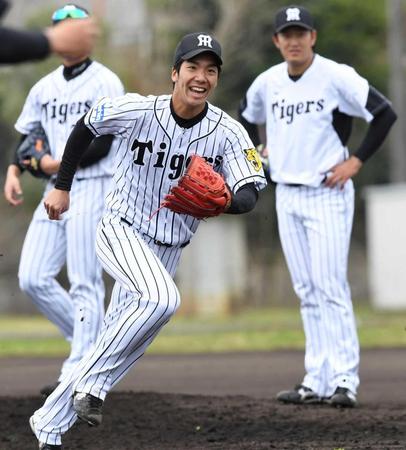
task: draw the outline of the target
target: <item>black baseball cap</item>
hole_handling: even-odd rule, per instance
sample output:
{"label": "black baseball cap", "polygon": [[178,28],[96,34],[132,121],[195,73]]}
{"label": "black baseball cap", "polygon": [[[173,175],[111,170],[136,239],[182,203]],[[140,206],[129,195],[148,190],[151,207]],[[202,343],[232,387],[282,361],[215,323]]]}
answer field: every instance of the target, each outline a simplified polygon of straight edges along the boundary
{"label": "black baseball cap", "polygon": [[187,34],[180,40],[176,48],[173,61],[173,66],[175,66],[181,61],[188,60],[202,53],[207,52],[213,53],[216,58],[218,65],[222,66],[221,49],[220,43],[211,35],[205,32],[197,32],[195,33]]}
{"label": "black baseball cap", "polygon": [[284,7],[277,11],[274,20],[274,34],[278,33],[289,27],[294,26],[300,27],[309,30],[314,30],[314,22],[312,17],[309,11],[305,8],[301,6],[293,5],[289,5],[291,6]]}

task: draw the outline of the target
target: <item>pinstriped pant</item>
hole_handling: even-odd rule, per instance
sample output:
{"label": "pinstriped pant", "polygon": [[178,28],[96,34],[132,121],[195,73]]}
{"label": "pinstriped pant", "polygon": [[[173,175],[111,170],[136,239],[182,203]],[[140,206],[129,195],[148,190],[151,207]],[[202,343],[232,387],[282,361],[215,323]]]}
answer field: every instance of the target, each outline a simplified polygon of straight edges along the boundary
{"label": "pinstriped pant", "polygon": [[[26,235],[21,255],[18,275],[21,289],[29,295],[39,310],[58,327],[66,339],[71,342],[71,353],[62,366],[60,379],[73,368],[95,341],[103,320],[105,291],[102,276],[102,269],[96,255],[94,236],[104,209],[104,200],[111,183],[111,177],[101,177],[92,179],[74,180],[71,192],[72,207],[59,222],[49,220],[42,201],[38,205]],[[65,263],[70,286],[69,293],[60,285],[56,278]],[[48,183],[44,196],[54,187]]]}
{"label": "pinstriped pant", "polygon": [[180,304],[180,296],[173,279],[182,249],[175,247],[170,248],[154,244],[153,240],[149,238],[145,240],[134,230],[115,216],[107,215],[99,224],[96,243],[98,256],[104,268],[116,280],[110,304],[105,317],[103,326],[95,345],[75,368],[74,373],[64,378],[59,386],[47,399],[42,408],[35,412],[34,419],[37,437],[40,441],[56,445],[61,443],[61,437],[73,424],[78,419],[73,409],[73,393],[76,391],[89,393],[103,399],[110,390],[141,357],[158,332],[168,321]]}
{"label": "pinstriped pant", "polygon": [[337,386],[345,387],[356,393],[359,382],[358,372],[359,362],[359,346],[347,276],[348,256],[354,209],[354,194],[353,183],[349,179],[342,190],[338,188],[331,189],[323,186],[316,188],[302,186],[298,187],[278,184],[276,202],[280,240],[290,273],[294,289],[301,302],[301,313],[306,340],[304,385],[309,387],[322,396],[331,396]]}

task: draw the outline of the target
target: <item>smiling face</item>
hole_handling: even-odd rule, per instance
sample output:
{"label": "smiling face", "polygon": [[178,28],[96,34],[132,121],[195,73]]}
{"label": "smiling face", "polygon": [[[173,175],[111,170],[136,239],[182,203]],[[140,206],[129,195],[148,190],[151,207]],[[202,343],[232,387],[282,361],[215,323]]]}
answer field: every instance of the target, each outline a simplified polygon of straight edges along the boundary
{"label": "smiling face", "polygon": [[311,31],[301,27],[291,26],[273,36],[274,43],[281,53],[284,60],[288,63],[289,73],[294,75],[303,73],[311,64],[313,57],[313,47],[316,41],[317,35],[315,30]]}
{"label": "smiling face", "polygon": [[194,117],[203,111],[207,99],[217,85],[219,74],[216,57],[212,54],[208,52],[199,55],[190,60],[183,61],[178,71],[173,67],[172,74],[172,80],[174,84],[174,88],[172,96],[172,101],[174,109],[177,115],[186,119]]}

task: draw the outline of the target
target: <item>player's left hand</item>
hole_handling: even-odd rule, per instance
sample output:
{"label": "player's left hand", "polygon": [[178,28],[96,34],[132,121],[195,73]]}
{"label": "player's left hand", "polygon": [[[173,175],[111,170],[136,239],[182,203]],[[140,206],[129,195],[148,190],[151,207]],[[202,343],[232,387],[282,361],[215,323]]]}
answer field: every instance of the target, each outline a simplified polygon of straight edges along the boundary
{"label": "player's left hand", "polygon": [[205,161],[205,159],[197,155],[193,155],[185,173],[180,179],[177,186],[172,187],[170,193],[165,196],[164,201],[161,206],[169,209],[176,213],[190,215],[198,219],[202,219],[217,216],[226,211],[229,207],[231,203],[232,195],[222,176],[213,170],[212,166]]}
{"label": "player's left hand", "polygon": [[358,173],[363,164],[361,160],[355,156],[351,156],[350,158],[343,162],[334,166],[330,169],[329,174],[324,182],[324,185],[331,188],[338,187],[343,190],[344,185],[347,181]]}
{"label": "player's left hand", "polygon": [[44,201],[44,206],[48,214],[49,219],[54,220],[61,220],[61,215],[69,209],[70,195],[68,191],[65,191],[54,188],[49,192]]}
{"label": "player's left hand", "polygon": [[29,171],[35,178],[49,178],[49,174],[44,172],[42,169],[41,162],[44,157],[48,157],[51,158],[49,144],[46,133],[41,124],[38,121],[30,132],[17,148],[16,152],[16,156],[20,169]]}

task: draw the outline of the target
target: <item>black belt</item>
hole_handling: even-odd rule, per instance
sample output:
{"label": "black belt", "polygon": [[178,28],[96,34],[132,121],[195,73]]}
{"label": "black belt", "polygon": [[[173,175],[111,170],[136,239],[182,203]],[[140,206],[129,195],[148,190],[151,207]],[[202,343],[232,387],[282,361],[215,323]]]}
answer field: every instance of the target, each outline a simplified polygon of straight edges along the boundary
{"label": "black belt", "polygon": [[[158,240],[155,239],[153,242],[158,245],[163,246],[168,248],[177,247],[183,248],[187,246],[190,242],[190,240],[183,243],[179,245],[173,245],[168,243],[162,242]],[[145,235],[148,237],[150,236]]]}
{"label": "black belt", "polygon": [[[159,241],[160,240],[154,239],[153,242],[157,245],[163,246],[168,248],[177,247],[183,248],[187,246],[190,242],[190,240],[183,243],[179,245],[175,245]],[[126,219],[122,217],[121,216],[120,220],[130,226],[134,225]],[[145,236],[151,239],[153,239],[151,237],[144,233],[143,232],[144,236]]]}
{"label": "black belt", "polygon": [[[294,187],[302,187],[307,186],[307,185],[296,183],[281,183],[285,185],[285,186]],[[327,176],[326,174],[320,184],[320,185],[324,184],[327,178]]]}

